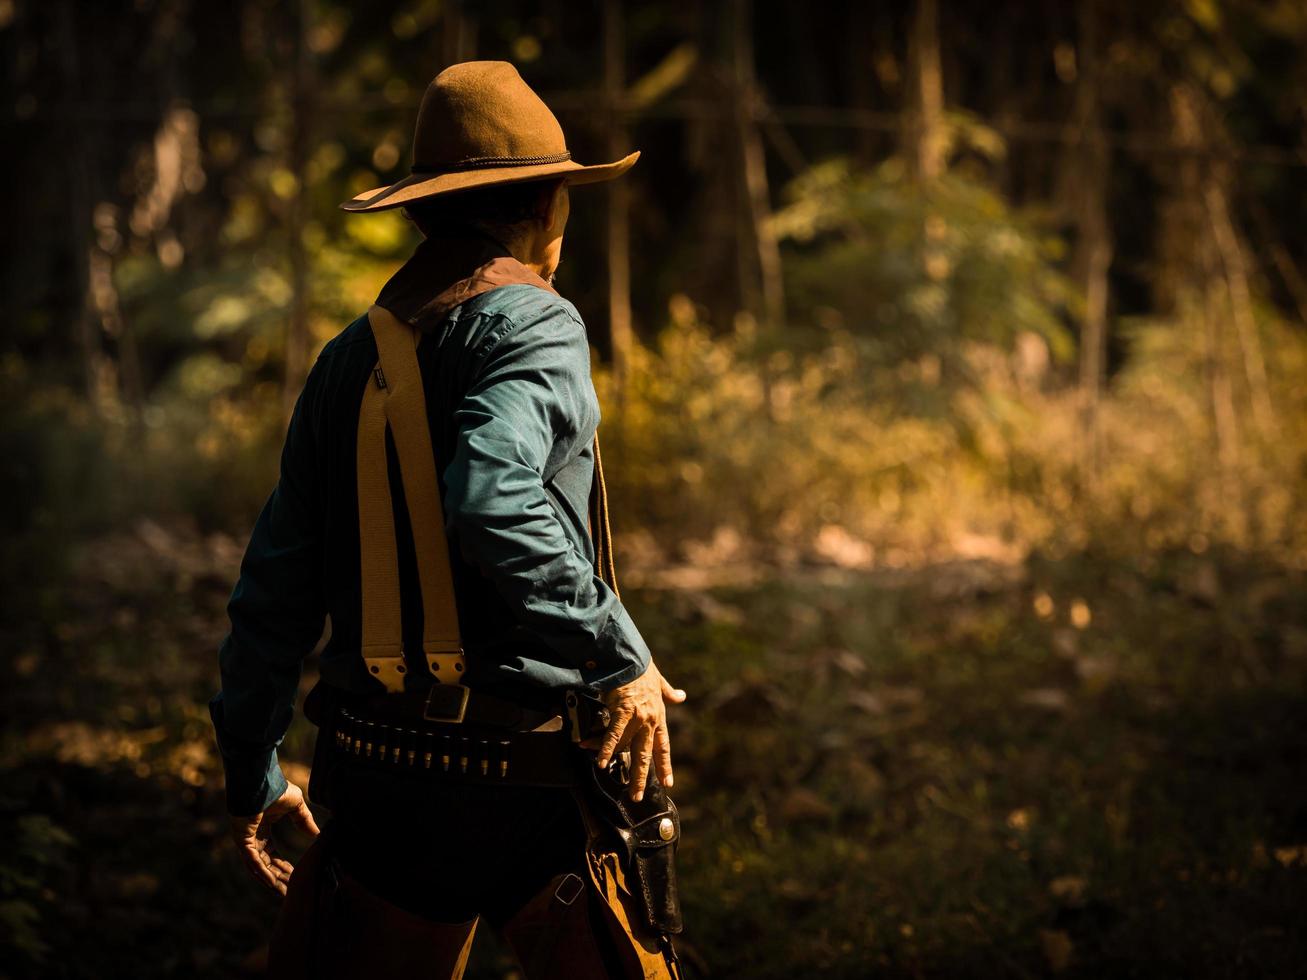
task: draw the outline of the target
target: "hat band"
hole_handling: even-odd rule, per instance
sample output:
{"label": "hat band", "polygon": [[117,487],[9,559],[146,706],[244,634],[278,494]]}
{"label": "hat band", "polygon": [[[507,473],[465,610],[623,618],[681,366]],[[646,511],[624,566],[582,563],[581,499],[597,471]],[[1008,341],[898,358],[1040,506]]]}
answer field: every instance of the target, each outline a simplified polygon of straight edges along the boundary
{"label": "hat band", "polygon": [[411,167],[411,172],[417,174],[435,174],[482,168],[521,166],[531,166],[564,162],[571,159],[571,151],[564,151],[560,153],[525,157],[517,156],[492,156],[468,158],[450,165],[434,166],[423,166],[415,165]]}

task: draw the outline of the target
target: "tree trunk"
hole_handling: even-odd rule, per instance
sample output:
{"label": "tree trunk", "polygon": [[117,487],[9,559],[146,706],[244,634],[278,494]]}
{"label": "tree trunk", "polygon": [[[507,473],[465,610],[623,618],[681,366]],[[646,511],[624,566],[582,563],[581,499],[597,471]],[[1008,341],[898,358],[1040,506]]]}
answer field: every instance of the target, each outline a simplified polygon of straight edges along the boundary
{"label": "tree trunk", "polygon": [[732,0],[732,51],[736,131],[739,142],[744,203],[743,215],[756,265],[756,277],[750,277],[758,286],[753,294],[752,311],[769,329],[779,327],[784,321],[784,301],[781,260],[777,241],[770,223],[771,209],[763,143],[757,127],[752,35],[751,0]]}
{"label": "tree trunk", "polygon": [[1307,282],[1295,261],[1274,230],[1273,224],[1261,202],[1251,201],[1248,209],[1258,232],[1262,251],[1270,256],[1282,283],[1295,307],[1300,323],[1307,325]]}
{"label": "tree trunk", "polygon": [[465,11],[464,0],[446,0],[441,41],[442,47],[443,64],[447,66],[473,58],[476,46],[476,23]]}
{"label": "tree trunk", "polygon": [[[630,297],[629,184],[625,179],[608,182],[607,238],[608,295],[611,354],[616,393],[620,404],[623,400],[632,342],[632,322]],[[604,99],[607,112],[607,147],[609,159],[618,160],[629,152],[629,139],[621,112],[625,84],[624,31],[621,0],[605,0],[603,12],[604,44]]]}
{"label": "tree trunk", "polygon": [[310,28],[310,0],[298,0],[295,24],[295,54],[291,77],[292,134],[290,143],[288,165],[296,180],[294,193],[290,203],[287,226],[290,269],[291,300],[287,334],[283,397],[285,413],[289,417],[304,382],[308,367],[311,293],[308,256],[303,236],[308,206],[308,160],[310,140],[312,81],[312,63],[308,37]]}
{"label": "tree trunk", "polygon": [[939,41],[937,0],[917,0],[911,28],[909,48],[909,82],[908,91],[909,107],[905,137],[905,156],[914,175],[920,182],[927,183],[943,174],[945,139],[943,123],[943,85]]}
{"label": "tree trunk", "polygon": [[1205,202],[1218,254],[1222,265],[1231,312],[1236,330],[1249,391],[1253,420],[1263,441],[1269,441],[1278,436],[1279,426],[1271,399],[1262,346],[1254,316],[1246,262],[1241,244],[1229,212],[1225,190],[1214,176],[1207,182]]}
{"label": "tree trunk", "polygon": [[1214,422],[1215,439],[1218,462],[1223,473],[1230,477],[1238,472],[1242,456],[1237,415],[1228,369],[1223,330],[1216,300],[1216,290],[1210,286],[1203,294],[1204,300],[1199,311],[1204,329],[1205,370]]}
{"label": "tree trunk", "polygon": [[[1243,454],[1239,420],[1227,362],[1227,344],[1217,282],[1219,260],[1210,234],[1210,220],[1207,215],[1207,188],[1214,179],[1209,161],[1192,153],[1179,158],[1172,235],[1178,260],[1185,262],[1177,286],[1183,301],[1180,309],[1197,317],[1203,330],[1204,374],[1208,392],[1222,511],[1236,537],[1241,537],[1247,530],[1248,509],[1240,466]],[[1171,98],[1173,135],[1181,147],[1204,147],[1206,136],[1201,96],[1190,83],[1179,83],[1172,89]]]}
{"label": "tree trunk", "polygon": [[68,239],[75,271],[74,291],[76,295],[74,333],[81,356],[84,391],[87,402],[93,412],[99,413],[102,408],[103,379],[107,366],[90,287],[93,244],[90,229],[93,206],[90,174],[91,160],[86,129],[78,124],[72,108],[80,95],[80,67],[77,48],[76,7],[74,0],[64,0],[59,7],[59,50],[63,79],[63,94],[66,105],[66,153],[64,157],[69,172],[69,197],[67,211],[71,219]]}
{"label": "tree trunk", "polygon": [[1071,143],[1074,198],[1073,208],[1077,237],[1073,266],[1085,300],[1080,337],[1080,365],[1079,378],[1083,448],[1081,456],[1083,486],[1090,488],[1096,486],[1102,455],[1099,411],[1105,373],[1109,287],[1108,274],[1113,254],[1106,204],[1110,156],[1103,131],[1099,98],[1101,79],[1096,17],[1091,0],[1081,0],[1078,8],[1080,40],[1074,116],[1076,139]]}

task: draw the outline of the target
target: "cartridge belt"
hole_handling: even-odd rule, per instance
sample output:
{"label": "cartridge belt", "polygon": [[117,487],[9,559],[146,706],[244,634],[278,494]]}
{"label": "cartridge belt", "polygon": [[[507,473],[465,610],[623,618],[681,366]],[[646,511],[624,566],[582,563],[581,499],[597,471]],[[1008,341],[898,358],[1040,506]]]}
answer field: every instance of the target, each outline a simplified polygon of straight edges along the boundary
{"label": "cartridge belt", "polygon": [[410,773],[444,782],[467,784],[527,785],[564,787],[577,784],[582,750],[576,747],[564,731],[518,731],[464,724],[417,724],[369,719],[346,707],[337,713],[332,739],[336,752],[351,763],[390,771]]}

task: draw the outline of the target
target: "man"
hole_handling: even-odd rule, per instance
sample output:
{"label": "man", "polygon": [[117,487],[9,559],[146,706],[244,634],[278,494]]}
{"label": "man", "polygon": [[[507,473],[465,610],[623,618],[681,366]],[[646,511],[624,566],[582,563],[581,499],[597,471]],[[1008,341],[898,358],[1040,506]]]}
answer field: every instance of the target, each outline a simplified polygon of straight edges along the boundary
{"label": "man", "polygon": [[[667,934],[649,939],[675,912],[674,889],[661,918],[646,899],[658,889],[658,835],[674,844],[680,825],[661,788],[674,782],[664,702],[686,698],[662,677],[616,592],[607,551],[607,519],[595,435],[599,420],[585,331],[576,309],[551,288],[569,212],[569,186],[617,178],[638,158],[585,167],[572,161],[556,119],[508,63],[474,62],[449,67],[430,84],[418,115],[410,176],[341,205],[354,213],[403,207],[426,238],[379,294],[376,306],[328,344],[311,371],[289,426],[278,485],[257,521],[229,607],[232,629],[221,650],[222,689],[210,706],[225,767],[233,835],[253,876],[288,898],[272,953],[282,969],[314,975],[404,975],[416,963],[429,976],[461,976],[478,916],[502,930],[530,976],[666,976],[676,968]],[[319,832],[300,789],[282,776],[275,752],[291,720],[303,658],[315,647],[329,614],[332,631],[306,712],[321,728],[310,793],[332,810],[332,822],[295,874],[266,837],[283,817],[314,836]],[[596,848],[599,820],[556,760],[567,737],[596,753],[583,779],[629,778],[627,803],[614,805],[633,856],[623,864]],[[585,728],[580,711],[588,692],[602,697],[609,721]],[[435,454],[441,500],[415,479]],[[412,367],[419,409],[401,410],[404,371]],[[393,644],[377,637],[393,604]],[[642,803],[663,808],[636,827]],[[431,641],[443,628],[454,642]],[[629,897],[644,891],[643,911]]]}

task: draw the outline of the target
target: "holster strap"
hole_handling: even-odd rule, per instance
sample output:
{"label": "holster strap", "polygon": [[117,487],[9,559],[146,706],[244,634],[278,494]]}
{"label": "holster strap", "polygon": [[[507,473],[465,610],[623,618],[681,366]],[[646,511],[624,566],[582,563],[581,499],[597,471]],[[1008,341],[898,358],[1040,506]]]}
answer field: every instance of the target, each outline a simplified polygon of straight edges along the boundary
{"label": "holster strap", "polygon": [[620,837],[626,845],[631,857],[635,857],[637,851],[650,851],[676,844],[680,836],[679,814],[673,807],[649,817],[629,828],[617,828]]}

